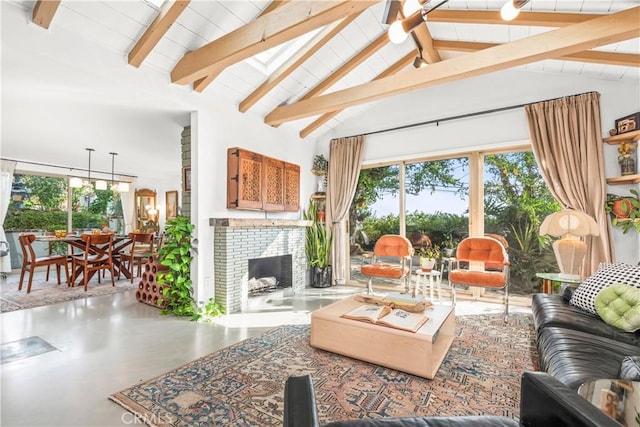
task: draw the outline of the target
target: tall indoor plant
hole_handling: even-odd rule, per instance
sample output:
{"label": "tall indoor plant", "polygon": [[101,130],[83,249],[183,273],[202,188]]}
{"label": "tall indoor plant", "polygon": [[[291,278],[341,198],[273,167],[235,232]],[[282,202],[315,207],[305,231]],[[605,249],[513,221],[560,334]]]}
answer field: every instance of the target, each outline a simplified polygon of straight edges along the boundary
{"label": "tall indoor plant", "polygon": [[190,269],[193,258],[192,253],[192,234],[194,226],[187,217],[178,216],[166,222],[164,243],[159,253],[159,260],[161,265],[168,267],[168,270],[158,273],[158,284],[164,285],[163,296],[167,303],[164,313],[170,313],[180,316],[194,316],[197,312],[197,306],[192,295],[192,282],[190,276]]}
{"label": "tall indoor plant", "polygon": [[313,287],[326,287],[331,286],[331,268],[330,264],[331,248],[333,237],[331,231],[328,230],[324,222],[319,220],[317,215],[318,205],[318,201],[311,201],[308,210],[304,214],[304,219],[312,222],[312,224],[306,228],[305,250],[310,271],[310,285]]}

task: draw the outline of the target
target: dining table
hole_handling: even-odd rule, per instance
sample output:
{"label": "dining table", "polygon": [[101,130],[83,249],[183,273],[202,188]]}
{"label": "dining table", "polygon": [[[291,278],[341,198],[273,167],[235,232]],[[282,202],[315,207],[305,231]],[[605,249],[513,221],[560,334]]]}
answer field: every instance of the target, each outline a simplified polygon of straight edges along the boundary
{"label": "dining table", "polygon": [[[114,269],[114,277],[118,277],[121,273],[128,279],[130,279],[132,273],[120,257],[116,256],[122,250],[132,243],[131,237],[124,235],[114,235],[112,253],[112,261]],[[69,235],[62,237],[58,237],[51,235],[45,235],[43,236],[37,236],[35,241],[51,243],[59,242],[68,244],[70,247],[77,248],[83,251],[86,249],[86,242],[82,239],[80,235]],[[76,269],[75,277],[81,282],[83,278],[83,269],[81,266]],[[93,254],[98,252],[98,248],[90,247],[89,251]],[[94,270],[88,278],[89,281],[95,272]],[[75,286],[75,283],[70,283],[70,286]]]}

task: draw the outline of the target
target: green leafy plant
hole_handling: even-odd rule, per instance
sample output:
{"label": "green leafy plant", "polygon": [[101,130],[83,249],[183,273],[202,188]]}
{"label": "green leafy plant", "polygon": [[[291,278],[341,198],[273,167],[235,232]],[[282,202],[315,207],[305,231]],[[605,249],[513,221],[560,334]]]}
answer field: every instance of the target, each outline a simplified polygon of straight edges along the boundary
{"label": "green leafy plant", "polygon": [[624,196],[608,193],[605,205],[605,211],[611,214],[611,218],[612,225],[620,228],[625,233],[632,229],[633,229],[640,234],[640,199],[638,191],[635,189],[630,189],[631,196]]}
{"label": "green leafy plant", "polygon": [[319,154],[314,156],[313,164],[312,169],[316,174],[326,174],[328,170],[328,160],[321,154]]}
{"label": "green leafy plant", "polygon": [[333,237],[331,232],[327,228],[323,222],[317,220],[318,202],[311,201],[308,209],[303,214],[303,218],[314,223],[306,228],[305,245],[305,251],[309,266],[310,267],[324,268],[330,264],[331,248]]}
{"label": "green leafy plant", "polygon": [[418,250],[418,254],[420,258],[436,259],[440,258],[440,249],[438,245],[432,245],[428,247],[423,247]]}
{"label": "green leafy plant", "polygon": [[198,312],[198,308],[192,296],[192,282],[190,276],[190,270],[192,259],[192,234],[194,226],[189,219],[183,216],[179,216],[167,222],[165,228],[165,242],[159,254],[160,264],[169,268],[168,271],[158,273],[158,283],[165,286],[163,290],[163,300],[168,303],[162,314],[173,314],[179,316],[195,316]]}
{"label": "green leafy plant", "polygon": [[215,298],[210,298],[207,304],[200,302],[198,306],[197,312],[193,315],[191,320],[196,321],[202,321],[211,322],[215,318],[219,316],[224,314],[224,309],[220,307],[218,303],[213,299]]}

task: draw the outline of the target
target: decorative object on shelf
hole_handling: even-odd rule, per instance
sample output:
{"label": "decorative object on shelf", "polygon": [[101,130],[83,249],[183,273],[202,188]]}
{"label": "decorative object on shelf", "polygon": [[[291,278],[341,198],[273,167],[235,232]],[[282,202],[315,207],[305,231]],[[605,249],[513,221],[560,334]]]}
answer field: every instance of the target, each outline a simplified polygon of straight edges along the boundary
{"label": "decorative object on shelf", "polygon": [[318,177],[317,188],[317,193],[325,193],[327,184],[328,164],[328,160],[321,154],[314,156],[312,169],[312,173]]}
{"label": "decorative object on shelf", "polygon": [[578,239],[579,237],[591,235],[595,236],[599,235],[598,227],[594,219],[585,213],[570,209],[566,209],[551,214],[546,217],[540,227],[539,231],[540,235],[550,235],[556,237],[562,237],[553,243],[553,248],[560,270],[559,279],[580,279],[580,268],[587,249],[586,243]]}
{"label": "decorative object on shelf", "polygon": [[615,127],[618,134],[622,134],[628,132],[640,129],[640,112],[636,112],[636,113],[623,117],[619,119],[615,120]]}
{"label": "decorative object on shelf", "polygon": [[326,175],[328,171],[328,161],[323,154],[319,154],[314,157],[312,169],[312,173],[316,175]]}
{"label": "decorative object on shelf", "polygon": [[625,234],[631,229],[633,229],[640,234],[640,201],[639,192],[635,189],[630,189],[631,196],[623,196],[610,193],[607,196],[607,201],[605,205],[605,211],[611,214],[612,225],[621,229]]}
{"label": "decorative object on shelf", "polygon": [[310,286],[315,287],[327,287],[331,286],[331,267],[330,263],[331,257],[331,249],[333,237],[331,231],[327,229],[324,223],[319,221],[317,215],[319,202],[312,199],[306,212],[303,212],[303,219],[313,221],[312,225],[306,228],[305,248],[310,274]]}
{"label": "decorative object on shelf", "polygon": [[621,175],[630,175],[635,174],[635,160],[633,157],[633,153],[637,146],[637,142],[633,141],[624,141],[619,144],[618,149],[618,154],[619,152],[618,161],[620,165],[621,171]]}
{"label": "decorative object on shelf", "polygon": [[609,134],[610,136],[614,136],[617,135],[617,129],[614,128],[609,130]]}
{"label": "decorative object on shelf", "polygon": [[440,249],[438,245],[430,245],[432,246],[424,247],[420,248],[418,251],[420,266],[423,271],[431,271],[434,267],[437,259],[440,258]]}

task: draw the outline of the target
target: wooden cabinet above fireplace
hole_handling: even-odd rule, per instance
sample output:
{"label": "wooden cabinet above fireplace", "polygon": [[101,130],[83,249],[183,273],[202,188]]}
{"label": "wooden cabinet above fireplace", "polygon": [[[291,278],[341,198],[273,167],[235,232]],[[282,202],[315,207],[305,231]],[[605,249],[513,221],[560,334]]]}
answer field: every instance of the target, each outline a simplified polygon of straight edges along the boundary
{"label": "wooden cabinet above fireplace", "polygon": [[232,209],[297,212],[299,208],[300,192],[300,166],[252,152],[238,147],[228,148],[227,157],[227,208]]}

